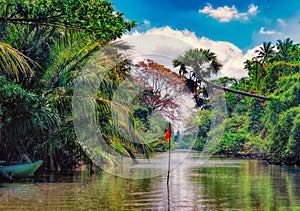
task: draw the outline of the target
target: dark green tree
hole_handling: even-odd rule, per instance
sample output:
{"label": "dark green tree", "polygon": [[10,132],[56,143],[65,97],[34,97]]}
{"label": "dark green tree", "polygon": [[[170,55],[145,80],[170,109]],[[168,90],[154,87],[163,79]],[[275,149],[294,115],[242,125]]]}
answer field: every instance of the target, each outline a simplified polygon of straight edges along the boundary
{"label": "dark green tree", "polygon": [[254,51],[259,54],[255,57],[261,62],[259,63],[270,62],[276,54],[276,52],[274,50],[275,46],[272,45],[272,42],[263,42],[263,44],[258,50]]}
{"label": "dark green tree", "polygon": [[[135,25],[133,21],[128,21],[123,18],[123,14],[115,12],[111,2],[104,0],[72,1],[60,0],[14,1],[0,0],[2,7],[0,14],[0,38],[1,44],[0,71],[3,82],[1,86],[1,122],[2,126],[1,141],[1,156],[11,156],[15,151],[13,146],[20,146],[18,150],[20,154],[29,154],[31,159],[36,158],[44,159],[48,168],[52,170],[59,167],[72,166],[77,159],[82,159],[81,154],[84,154],[78,144],[72,124],[72,112],[71,103],[73,91],[74,80],[89,57],[107,43],[120,37],[125,31],[129,30]],[[116,77],[122,76],[112,70],[112,74]],[[12,112],[12,106],[18,111],[18,115]],[[117,78],[110,78],[110,83]]]}
{"label": "dark green tree", "polygon": [[291,61],[291,54],[295,49],[295,45],[293,44],[293,40],[292,40],[289,38],[288,38],[284,40],[277,40],[277,42],[276,44],[278,52],[277,51],[276,58],[274,59],[278,60],[282,60],[288,62],[286,61]]}

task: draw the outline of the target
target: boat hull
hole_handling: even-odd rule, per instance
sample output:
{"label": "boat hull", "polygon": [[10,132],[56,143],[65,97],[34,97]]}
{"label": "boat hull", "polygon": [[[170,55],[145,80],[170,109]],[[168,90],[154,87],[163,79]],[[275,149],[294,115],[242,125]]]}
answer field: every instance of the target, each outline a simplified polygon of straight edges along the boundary
{"label": "boat hull", "polygon": [[30,177],[34,176],[34,172],[41,166],[43,162],[42,160],[38,160],[38,161],[30,163],[22,164],[7,166],[1,166],[0,168],[4,171],[9,175],[10,175],[14,178],[21,178]]}

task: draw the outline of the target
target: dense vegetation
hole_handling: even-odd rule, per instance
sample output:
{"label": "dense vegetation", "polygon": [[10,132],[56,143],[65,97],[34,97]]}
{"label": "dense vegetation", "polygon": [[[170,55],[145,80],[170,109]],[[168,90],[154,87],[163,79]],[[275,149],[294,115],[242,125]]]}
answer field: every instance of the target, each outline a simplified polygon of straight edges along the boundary
{"label": "dense vegetation", "polygon": [[[133,27],[135,23],[124,19],[123,14],[115,12],[110,2],[106,0],[91,0],[87,1],[69,0],[32,1],[22,0],[1,0],[0,23],[0,79],[1,85],[0,90],[1,108],[0,112],[1,122],[1,132],[0,159],[6,160],[7,163],[20,162],[25,160],[44,159],[46,168],[52,170],[68,168],[72,168],[78,160],[90,161],[77,140],[74,130],[71,103],[75,79],[90,56],[107,43],[114,40]],[[113,68],[103,83],[97,101],[99,106],[98,115],[100,124],[103,119],[107,122],[108,110],[105,105],[109,104],[109,92],[127,76],[126,61]],[[139,146],[129,144],[124,140],[118,138],[117,130],[108,124],[105,136],[112,146],[122,148],[124,152],[139,151]],[[121,44],[120,48],[127,47]]]}
{"label": "dense vegetation", "polygon": [[[293,44],[293,40],[287,39],[285,40],[278,40],[275,46],[270,42],[265,42],[256,53],[257,55],[251,60],[245,61],[245,69],[248,70],[249,77],[238,80],[231,78],[222,78],[215,82],[226,87],[255,95],[264,96],[268,96],[268,99],[245,96],[243,93],[239,94],[229,92],[226,93],[228,117],[225,122],[225,131],[215,152],[216,154],[247,155],[255,156],[269,161],[273,163],[300,164],[299,160],[300,146],[300,126],[299,122],[300,114],[300,97],[300,75],[299,66],[300,50],[298,44]],[[196,119],[202,119],[199,124],[200,130],[198,140],[195,145],[195,149],[202,150],[206,137],[215,131],[209,131],[210,121],[209,116],[211,112],[209,108],[200,110]]]}
{"label": "dense vegetation", "polygon": [[[175,118],[178,105],[175,97],[182,91],[182,82],[193,94],[196,106],[200,109],[194,119],[199,125],[199,132],[194,148],[201,151],[207,137],[215,132],[210,130],[212,112],[210,108],[210,94],[219,89],[226,90],[228,117],[225,121],[225,130],[217,149],[213,152],[235,155],[254,155],[276,163],[300,164],[300,106],[300,74],[299,69],[300,48],[289,39],[278,41],[274,47],[270,42],[264,43],[252,60],[245,61],[245,68],[249,73],[249,77],[238,80],[233,78],[221,78],[212,83],[206,80],[218,72],[222,66],[213,52],[203,49],[192,49],[173,61],[174,67],[180,67],[178,74],[152,60],[142,61],[134,66],[127,60],[118,55],[121,61],[106,74],[99,86],[96,98],[96,112],[98,124],[102,129],[102,134],[106,143],[116,151],[133,159],[138,155],[148,156],[154,151],[166,150],[166,143],[161,141],[163,134],[153,140],[148,132],[150,128],[149,118],[155,112],[159,112],[170,119]],[[72,110],[72,100],[75,80],[88,60],[105,45],[115,40],[128,30],[134,27],[135,23],[124,19],[122,14],[115,12],[110,2],[105,0],[90,0],[86,1],[70,0],[38,0],[34,1],[20,0],[0,0],[3,9],[0,12],[0,110],[1,130],[0,159],[5,160],[9,163],[40,159],[45,161],[45,167],[50,170],[73,168],[78,161],[90,162],[95,155],[105,163],[114,165],[114,159],[106,154],[99,145],[88,157],[84,144],[78,141],[74,130]],[[110,108],[114,91],[130,76],[130,72],[134,67],[139,69],[141,74],[135,76],[135,81],[146,89],[133,100],[133,108],[127,111],[130,123],[123,121],[120,125],[137,127],[142,132],[134,142],[120,134],[120,129],[114,125]],[[115,55],[119,49],[125,50],[130,47],[123,43],[117,43]],[[163,122],[154,129],[163,130],[167,122]],[[180,134],[173,135],[176,140]],[[147,137],[148,143],[142,137]]]}

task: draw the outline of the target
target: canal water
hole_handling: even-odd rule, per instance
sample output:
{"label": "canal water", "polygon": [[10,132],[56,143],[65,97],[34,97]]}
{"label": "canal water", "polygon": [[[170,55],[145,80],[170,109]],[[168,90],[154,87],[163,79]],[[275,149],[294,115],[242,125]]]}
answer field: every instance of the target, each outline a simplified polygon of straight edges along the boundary
{"label": "canal water", "polygon": [[[169,188],[166,183],[167,175],[165,174],[143,179],[133,179],[120,177],[106,173],[90,176],[85,172],[76,172],[61,174],[45,175],[41,174],[32,180],[19,181],[12,183],[0,183],[0,210],[40,210],[44,211],[53,210],[139,210],[177,210],[181,211],[190,210],[300,210],[300,168],[269,165],[264,165],[261,161],[253,160],[223,159],[211,159],[206,162],[199,162],[199,155],[191,152],[179,165],[172,169],[170,176]],[[138,172],[145,171],[151,171],[151,167],[143,163],[143,168],[135,168]],[[173,152],[171,157],[180,157],[182,152]]]}

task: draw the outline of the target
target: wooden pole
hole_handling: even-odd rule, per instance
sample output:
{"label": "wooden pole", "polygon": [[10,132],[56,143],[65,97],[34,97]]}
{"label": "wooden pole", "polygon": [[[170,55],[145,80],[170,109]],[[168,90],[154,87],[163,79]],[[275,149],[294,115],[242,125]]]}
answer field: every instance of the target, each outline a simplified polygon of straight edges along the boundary
{"label": "wooden pole", "polygon": [[170,170],[170,166],[171,156],[170,147],[171,149],[171,137],[169,137],[169,147],[168,162],[168,170],[167,181],[167,185],[169,185]]}
{"label": "wooden pole", "polygon": [[169,137],[169,147],[168,162],[168,167],[167,182],[167,191],[168,205],[168,209],[166,210],[170,211],[170,203],[169,188],[169,184],[170,172],[170,168],[171,154],[170,150],[171,146],[171,137]]}
{"label": "wooden pole", "polygon": [[167,182],[167,195],[168,205],[168,209],[166,210],[170,211],[170,204],[169,187],[170,172],[171,160],[171,135],[172,137],[171,132],[171,126],[169,122],[166,135],[164,139],[164,140],[168,140],[169,142],[168,147],[169,145],[168,161],[168,165]]}
{"label": "wooden pole", "polygon": [[169,185],[167,185],[167,197],[168,203],[167,208],[168,206],[167,211],[170,211],[170,196],[169,189]]}

